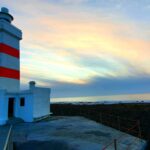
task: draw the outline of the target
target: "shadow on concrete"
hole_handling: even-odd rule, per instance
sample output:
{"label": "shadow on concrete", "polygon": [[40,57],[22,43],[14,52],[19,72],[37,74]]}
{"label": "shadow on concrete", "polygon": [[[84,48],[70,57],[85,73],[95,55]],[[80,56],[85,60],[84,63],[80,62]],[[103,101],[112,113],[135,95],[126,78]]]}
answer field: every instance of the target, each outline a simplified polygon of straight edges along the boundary
{"label": "shadow on concrete", "polygon": [[71,148],[68,144],[67,142],[60,140],[51,140],[49,141],[36,141],[20,142],[14,142],[14,150],[78,150],[75,148]]}

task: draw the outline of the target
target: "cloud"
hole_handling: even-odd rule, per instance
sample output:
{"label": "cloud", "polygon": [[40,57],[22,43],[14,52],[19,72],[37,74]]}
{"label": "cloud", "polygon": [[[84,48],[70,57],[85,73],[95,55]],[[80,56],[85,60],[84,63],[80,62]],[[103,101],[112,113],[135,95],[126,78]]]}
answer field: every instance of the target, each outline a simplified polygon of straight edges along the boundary
{"label": "cloud", "polygon": [[[143,75],[142,77],[124,78],[96,78],[88,83],[83,85],[75,84],[77,85],[72,84],[64,83],[57,82],[59,83],[54,83],[54,86],[52,86],[52,97],[65,97],[84,96],[112,96],[113,98],[113,95],[123,95],[123,94],[127,96],[129,94],[134,94],[138,93],[140,94],[145,93],[149,93],[150,89],[150,85],[149,87],[150,81],[150,77],[146,76],[143,79]],[[68,91],[70,92],[67,92]]]}
{"label": "cloud", "polygon": [[[80,19],[75,21],[71,20],[61,20],[58,18],[48,17],[50,18],[43,18],[42,23],[38,18],[34,20],[34,24],[38,24],[40,27],[25,32],[28,38],[25,39],[25,47],[29,48],[33,50],[33,59],[34,57],[33,65],[35,61],[35,68],[37,65],[40,71],[40,63],[39,66],[37,60],[43,63],[42,67],[43,66],[50,68],[49,74],[52,69],[54,72],[57,79],[57,75],[61,72],[62,80],[67,80],[63,76],[63,74],[67,74],[68,78],[68,82],[70,77],[76,75],[76,77],[72,79],[76,82],[75,78],[79,77],[82,81],[82,74],[86,70],[90,68],[95,71],[90,71],[84,73],[88,75],[83,77],[86,79],[87,76],[92,77],[103,74],[103,71],[100,69],[96,74],[90,75],[91,72],[97,72],[94,70],[94,66],[88,66],[84,63],[87,57],[92,59],[89,59],[89,64],[95,59],[99,60],[96,65],[99,65],[99,68],[105,68],[112,74],[122,75],[124,71],[124,75],[131,75],[127,67],[133,66],[134,70],[137,70],[137,75],[141,72],[149,74],[149,63],[144,61],[149,60],[149,48],[150,46],[149,41],[134,36],[138,33],[137,28],[126,24],[121,24],[117,26],[112,22],[102,22],[100,21],[96,23],[89,20],[84,21],[86,22],[80,22]],[[101,61],[107,62],[101,58],[103,57],[111,65],[113,66],[113,64],[118,68],[117,70],[113,67],[114,71],[107,67],[108,65],[103,63],[103,66],[101,66]],[[25,56],[24,59],[29,59],[30,57]],[[61,68],[61,69],[54,70],[53,68]],[[41,59],[45,59],[44,63]],[[65,70],[62,72],[62,67]],[[44,30],[40,30],[41,27]],[[34,34],[31,33],[34,31]],[[122,33],[126,33],[125,35]],[[75,70],[78,72],[77,74]]]}
{"label": "cloud", "polygon": [[60,2],[67,4],[80,4],[85,3],[91,1],[89,0],[74,0],[76,1],[72,0],[60,0]]}
{"label": "cloud", "polygon": [[[23,48],[28,50],[24,53],[27,53],[32,56],[25,56],[23,51],[23,56],[25,60],[24,67],[22,67],[23,73],[26,73],[25,67],[28,68],[28,65],[31,70],[30,72],[34,72],[32,68],[37,68],[36,70],[39,74],[43,74],[43,72],[47,72],[47,76],[42,76],[48,78],[51,73],[51,78],[55,80],[73,82],[78,82],[83,83],[93,77],[98,76],[112,75],[113,76],[126,76],[131,75],[130,65],[137,71],[137,74],[134,70],[134,75],[142,73],[149,74],[149,63],[144,61],[149,60],[149,48],[150,46],[149,41],[141,38],[138,33],[141,33],[140,29],[133,24],[129,22],[116,22],[112,18],[108,20],[103,18],[104,19],[98,19],[98,17],[93,19],[89,12],[81,14],[75,11],[65,10],[62,7],[60,11],[57,9],[61,6],[53,6],[52,13],[47,14],[48,8],[51,9],[52,8],[51,4],[49,7],[44,5],[46,10],[42,12],[39,16],[32,19],[25,18],[25,27],[29,28],[25,28],[24,37]],[[100,67],[94,71],[94,69],[98,67],[89,65],[96,59],[100,61],[95,64]],[[84,63],[88,56],[89,66]],[[108,68],[108,63],[113,66],[111,70],[109,66]],[[54,14],[54,12],[58,12],[54,16],[48,14]],[[31,54],[28,49],[34,50]],[[102,67],[101,63],[102,60],[104,62]],[[31,63],[33,66],[31,69],[30,65]],[[35,74],[31,73],[29,74],[32,76]],[[85,16],[91,16],[88,18]],[[101,18],[101,15],[98,16]]]}

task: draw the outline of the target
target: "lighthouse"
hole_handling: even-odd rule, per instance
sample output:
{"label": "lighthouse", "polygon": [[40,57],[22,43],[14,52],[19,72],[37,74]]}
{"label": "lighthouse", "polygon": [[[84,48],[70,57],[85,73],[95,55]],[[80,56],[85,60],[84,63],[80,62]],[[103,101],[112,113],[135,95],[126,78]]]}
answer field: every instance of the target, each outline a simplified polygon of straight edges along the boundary
{"label": "lighthouse", "polygon": [[22,38],[22,31],[13,25],[12,24],[13,19],[14,19],[12,15],[10,14],[8,9],[3,7],[0,12],[0,89],[4,89],[10,92],[18,92],[20,88],[20,45],[19,43]]}
{"label": "lighthouse", "polygon": [[0,13],[0,125],[8,124],[7,123],[10,118],[21,118],[23,121],[28,122],[33,122],[40,119],[44,118],[50,115],[50,93],[51,89],[46,87],[37,87],[35,81],[30,81],[29,84],[29,89],[22,91],[20,89],[20,41],[22,38],[22,31],[13,25],[12,23],[14,19],[7,8],[2,7]]}

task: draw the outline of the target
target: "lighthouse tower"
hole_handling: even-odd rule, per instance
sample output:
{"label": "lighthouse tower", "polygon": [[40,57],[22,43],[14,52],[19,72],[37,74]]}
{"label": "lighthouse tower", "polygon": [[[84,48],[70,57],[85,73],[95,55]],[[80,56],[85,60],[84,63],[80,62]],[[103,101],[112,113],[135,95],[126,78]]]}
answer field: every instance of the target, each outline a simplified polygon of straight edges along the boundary
{"label": "lighthouse tower", "polygon": [[10,14],[8,9],[3,7],[0,12],[0,89],[7,90],[7,92],[18,92],[20,89],[20,47],[19,42],[22,38],[22,34],[21,30],[16,27],[13,24],[12,26],[13,16]]}
{"label": "lighthouse tower", "polygon": [[8,9],[3,7],[0,12],[0,125],[2,125],[6,124],[9,119],[12,118],[20,118],[26,122],[32,122],[39,119],[44,118],[50,115],[50,88],[37,87],[35,81],[31,81],[29,85],[29,89],[21,91],[20,88],[20,45],[19,43],[22,38],[22,34],[21,30],[20,30],[13,25],[12,26],[13,16],[9,13]]}

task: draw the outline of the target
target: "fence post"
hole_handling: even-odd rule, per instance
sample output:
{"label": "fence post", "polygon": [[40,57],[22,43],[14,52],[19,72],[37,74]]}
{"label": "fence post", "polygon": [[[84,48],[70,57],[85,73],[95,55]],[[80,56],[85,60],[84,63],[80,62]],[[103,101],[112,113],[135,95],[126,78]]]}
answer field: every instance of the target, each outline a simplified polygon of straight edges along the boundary
{"label": "fence post", "polygon": [[137,122],[138,125],[139,135],[140,140],[142,137],[141,132],[140,121],[139,119]]}
{"label": "fence post", "polygon": [[118,124],[118,128],[120,131],[120,118],[121,117],[117,116]]}
{"label": "fence post", "polygon": [[80,107],[80,117],[82,117],[82,109]]}
{"label": "fence post", "polygon": [[117,139],[114,139],[114,150],[117,150]]}
{"label": "fence post", "polygon": [[100,123],[102,123],[102,113],[100,113]]}
{"label": "fence post", "polygon": [[60,109],[61,116],[63,116],[63,111],[64,110]]}

